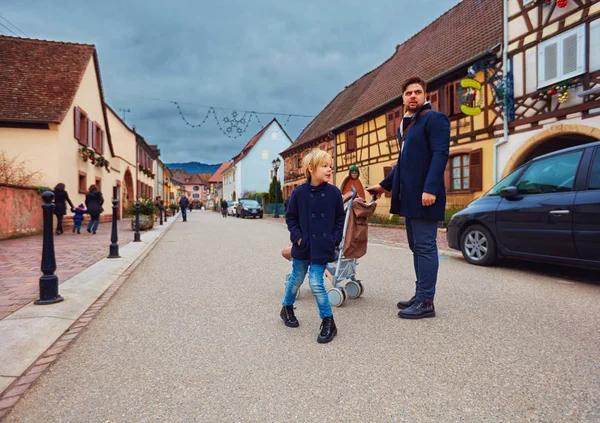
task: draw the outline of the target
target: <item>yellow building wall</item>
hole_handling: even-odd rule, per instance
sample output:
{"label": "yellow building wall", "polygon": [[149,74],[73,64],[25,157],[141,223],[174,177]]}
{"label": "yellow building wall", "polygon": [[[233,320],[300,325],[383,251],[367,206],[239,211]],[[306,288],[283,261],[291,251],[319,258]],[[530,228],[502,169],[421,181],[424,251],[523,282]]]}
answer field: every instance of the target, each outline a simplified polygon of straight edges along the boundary
{"label": "yellow building wall", "polygon": [[61,166],[59,159],[59,137],[58,124],[51,124],[48,130],[9,128],[0,127],[0,149],[9,160],[15,158],[17,163],[23,162],[27,169],[31,172],[40,172],[32,183],[36,185],[54,187],[59,181],[59,169]]}

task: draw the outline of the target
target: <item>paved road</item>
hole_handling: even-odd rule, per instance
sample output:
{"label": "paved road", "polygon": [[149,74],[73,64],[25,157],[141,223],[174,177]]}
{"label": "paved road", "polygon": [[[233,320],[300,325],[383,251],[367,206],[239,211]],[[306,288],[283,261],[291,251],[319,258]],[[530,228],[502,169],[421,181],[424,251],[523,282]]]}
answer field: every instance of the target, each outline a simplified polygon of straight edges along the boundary
{"label": "paved road", "polygon": [[363,297],[334,310],[340,333],[331,344],[321,345],[316,342],[319,323],[315,302],[305,286],[296,307],[301,328],[285,328],[278,315],[283,292],[282,278],[290,266],[278,255],[288,236],[284,226],[259,220],[223,219],[215,213],[189,213],[189,223],[177,223],[81,336],[50,369],[7,418],[8,422],[497,422],[600,422],[600,286],[519,269],[474,267],[454,258],[442,259],[437,304],[438,318],[409,322],[396,317],[395,301],[411,295],[414,286],[410,251],[389,246],[372,246],[357,270],[367,289]]}

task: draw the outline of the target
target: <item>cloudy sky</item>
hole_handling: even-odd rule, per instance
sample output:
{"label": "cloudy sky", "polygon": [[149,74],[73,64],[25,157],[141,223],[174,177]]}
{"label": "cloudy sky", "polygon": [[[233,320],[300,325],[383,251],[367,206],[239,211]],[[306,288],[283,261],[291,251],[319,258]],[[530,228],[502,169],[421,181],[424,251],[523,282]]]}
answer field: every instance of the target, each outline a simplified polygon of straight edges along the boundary
{"label": "cloudy sky", "polygon": [[[25,2],[0,1],[0,15],[32,38],[95,44],[98,50],[106,100],[115,109],[130,109],[125,122],[135,125],[151,144],[159,144],[164,162],[200,161],[206,163],[218,163],[232,158],[261,127],[254,118],[241,138],[231,139],[221,133],[212,114],[201,128],[188,128],[172,101],[180,102],[185,117],[193,124],[200,123],[207,114],[208,106],[217,107],[216,114],[221,122],[236,109],[241,117],[245,110],[283,114],[277,117],[283,125],[290,114],[315,116],[342,89],[392,55],[396,47],[456,4],[458,0],[378,0],[373,2],[353,0],[303,0],[297,1],[273,0],[169,1],[157,0],[135,1],[131,0],[75,1],[29,0]],[[293,141],[312,118],[291,117],[285,128]],[[0,34],[13,35],[6,27],[21,35],[19,31],[0,18]],[[260,113],[259,118],[264,125],[276,116]]]}

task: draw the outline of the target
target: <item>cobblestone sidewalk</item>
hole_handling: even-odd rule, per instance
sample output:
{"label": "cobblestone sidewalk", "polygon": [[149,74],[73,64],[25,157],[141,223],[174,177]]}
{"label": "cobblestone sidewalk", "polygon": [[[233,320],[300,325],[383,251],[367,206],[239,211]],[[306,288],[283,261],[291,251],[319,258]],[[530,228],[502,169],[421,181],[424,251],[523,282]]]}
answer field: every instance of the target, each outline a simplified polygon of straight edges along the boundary
{"label": "cobblestone sidewalk", "polygon": [[[39,280],[41,274],[42,235],[0,241],[0,320],[39,297]],[[111,230],[111,223],[101,223],[96,235],[87,233],[84,226],[81,234],[75,234],[69,231],[59,236],[54,236],[57,268],[56,274],[60,283],[64,282],[100,260],[108,256],[109,250]],[[118,221],[119,245],[125,245],[134,239],[129,218]]]}

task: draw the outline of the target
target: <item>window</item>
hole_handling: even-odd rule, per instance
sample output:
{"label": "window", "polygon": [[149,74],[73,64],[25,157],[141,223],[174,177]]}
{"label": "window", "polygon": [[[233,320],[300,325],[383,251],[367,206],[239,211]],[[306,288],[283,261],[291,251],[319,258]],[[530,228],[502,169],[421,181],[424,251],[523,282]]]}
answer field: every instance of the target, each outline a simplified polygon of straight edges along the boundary
{"label": "window", "polygon": [[555,193],[572,191],[582,151],[578,151],[570,153],[564,154],[540,160],[534,163],[528,168],[520,179],[517,186],[520,195],[526,195]]}
{"label": "window", "polygon": [[79,171],[78,182],[78,189],[79,193],[86,193],[87,191],[87,174],[83,172]]}
{"label": "window", "polygon": [[468,190],[470,186],[469,183],[469,169],[469,154],[463,154],[452,157],[451,162],[451,170],[452,180],[450,190],[453,191]]}
{"label": "window", "polygon": [[593,190],[600,190],[600,148],[596,148],[594,159],[591,170],[590,178],[588,186],[588,189]]}
{"label": "window", "polygon": [[452,192],[465,192],[463,191],[474,192],[483,190],[482,183],[483,172],[482,167],[482,149],[475,149],[477,150],[456,151],[451,155],[446,169],[445,178],[445,183],[447,191]]}
{"label": "window", "polygon": [[298,154],[293,157],[294,167],[295,169],[299,169],[300,167],[300,158]]}
{"label": "window", "polygon": [[[268,160],[268,151],[267,149],[263,149],[261,152],[261,159],[264,160]],[[273,134],[276,135],[275,131]]]}
{"label": "window", "polygon": [[83,110],[78,107],[75,107],[74,112],[74,136],[80,143],[84,145],[88,145],[88,119],[87,115]]}
{"label": "window", "polygon": [[192,194],[192,197],[195,198],[199,198],[200,196],[200,194]]}
{"label": "window", "polygon": [[101,178],[96,177],[95,180],[95,185],[97,186],[98,190],[98,191],[102,192],[102,183]]}
{"label": "window", "polygon": [[100,153],[104,153],[103,146],[104,142],[103,137],[104,133],[99,124],[95,123],[93,125],[93,141],[92,145],[94,150]]}
{"label": "window", "polygon": [[444,93],[445,95],[443,105],[443,109],[439,110],[445,113],[449,116],[455,115],[461,113],[460,109],[460,105],[459,92],[460,81],[455,81],[448,84],[444,87]]}
{"label": "window", "polygon": [[193,186],[193,191],[199,191],[200,187],[198,186]]}
{"label": "window", "polygon": [[538,88],[540,88],[581,74],[585,72],[585,26],[582,25],[543,42],[538,45]]}
{"label": "window", "polygon": [[351,128],[346,131],[346,149],[347,151],[351,151],[356,150],[356,135],[355,128]]}
{"label": "window", "polygon": [[432,109],[436,111],[440,111],[439,106],[439,93],[438,91],[434,91],[428,94],[428,101],[430,102]]}
{"label": "window", "polygon": [[386,132],[387,138],[397,138],[397,133],[400,123],[402,119],[402,107],[398,107],[386,113]]}

